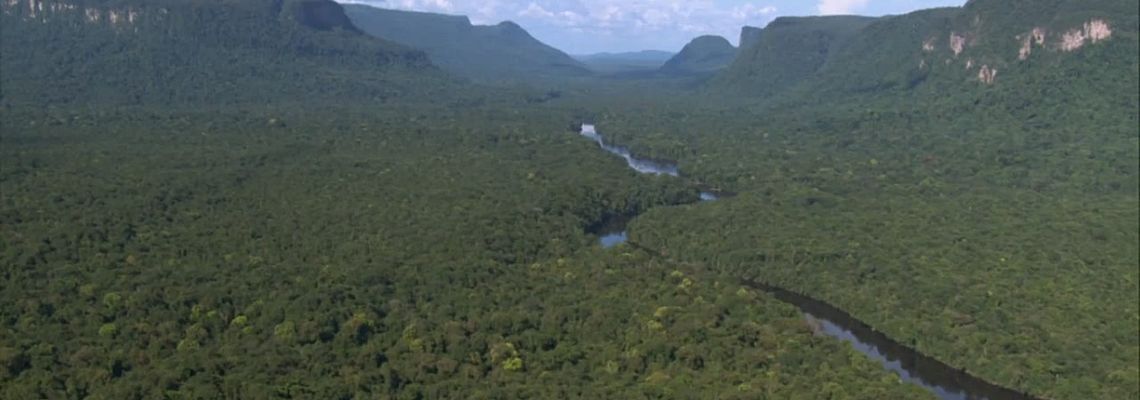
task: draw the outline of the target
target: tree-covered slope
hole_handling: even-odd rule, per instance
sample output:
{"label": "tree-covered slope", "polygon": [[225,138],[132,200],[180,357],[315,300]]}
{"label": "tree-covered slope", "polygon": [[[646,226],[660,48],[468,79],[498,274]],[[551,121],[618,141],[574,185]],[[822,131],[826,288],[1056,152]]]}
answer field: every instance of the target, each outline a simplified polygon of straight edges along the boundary
{"label": "tree-covered slope", "polygon": [[[717,77],[712,89],[762,97],[786,92],[788,103],[803,101],[859,101],[876,100],[914,104],[955,101],[958,105],[969,104],[983,96],[1007,109],[1024,102],[1049,103],[1059,98],[1081,98],[1085,101],[1112,102],[1102,96],[1118,86],[1137,89],[1137,14],[1135,3],[1123,0],[1098,0],[1008,1],[974,0],[959,8],[932,9],[872,20],[853,20],[848,17],[792,19],[777,19],[760,33],[751,33],[758,45],[744,50],[731,69]],[[825,35],[819,26],[825,21],[846,23],[843,35]],[[772,37],[784,29],[799,26],[786,37]],[[1120,99],[1125,105],[1135,101],[1135,95]]]}
{"label": "tree-covered slope", "polygon": [[2,3],[2,91],[4,103],[37,105],[198,104],[258,103],[324,100],[382,100],[436,87],[445,82],[421,52],[361,34],[345,16],[340,5],[328,0],[263,0],[125,1],[13,0]]}
{"label": "tree-covered slope", "polygon": [[[712,85],[708,103],[724,106],[701,112],[690,106],[608,114],[600,123],[616,139],[648,156],[678,160],[686,176],[740,194],[707,207],[656,209],[631,225],[630,239],[683,260],[746,274],[833,303],[890,336],[940,360],[991,381],[1049,399],[1134,399],[1140,397],[1138,314],[1140,156],[1137,13],[1134,1],[972,1],[960,8],[936,9],[879,19],[859,30],[795,85],[783,87],[759,79],[734,81],[753,101],[724,100],[729,88]],[[766,28],[758,43],[772,39]]]}
{"label": "tree-covered slope", "polygon": [[666,62],[660,69],[661,73],[673,75],[685,75],[713,73],[724,68],[731,63],[737,54],[737,49],[723,37],[711,35],[697,37],[689,42],[681,51]]}
{"label": "tree-covered slope", "polygon": [[737,91],[751,95],[767,95],[775,93],[811,77],[827,63],[834,52],[840,48],[858,32],[874,20],[873,18],[852,16],[830,16],[826,17],[779,17],[761,30],[742,29],[742,44],[740,53],[728,68],[714,79],[711,85],[720,90]]}
{"label": "tree-covered slope", "polygon": [[363,5],[345,5],[346,11],[355,24],[370,35],[403,44],[426,52],[434,63],[449,71],[462,76],[483,80],[512,80],[551,77],[575,77],[588,75],[589,71],[583,64],[564,53],[537,40],[517,24],[508,21],[492,26],[474,26],[466,17],[427,13],[384,9]]}

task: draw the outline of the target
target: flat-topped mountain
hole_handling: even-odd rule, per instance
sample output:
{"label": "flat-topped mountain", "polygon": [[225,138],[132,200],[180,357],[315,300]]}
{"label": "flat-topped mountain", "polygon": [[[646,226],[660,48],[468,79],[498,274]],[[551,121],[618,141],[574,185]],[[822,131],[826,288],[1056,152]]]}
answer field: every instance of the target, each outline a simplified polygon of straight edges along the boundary
{"label": "flat-topped mountain", "polygon": [[737,49],[726,39],[719,36],[707,35],[695,38],[683,48],[680,52],[665,63],[660,70],[663,73],[676,75],[703,74],[711,73],[722,69],[729,65],[737,55]]}
{"label": "flat-topped mountain", "polygon": [[345,5],[346,12],[355,24],[370,35],[406,45],[426,52],[434,63],[447,70],[458,75],[479,80],[512,80],[557,77],[575,77],[589,75],[590,71],[585,65],[559,50],[540,42],[518,25],[509,21],[490,26],[472,25],[467,17],[429,13],[383,9],[364,5]]}
{"label": "flat-topped mountain", "polygon": [[348,100],[378,100],[405,95],[419,86],[439,85],[445,80],[422,52],[362,34],[345,15],[341,6],[330,0],[180,1],[169,0],[73,1],[65,0],[9,0],[2,3],[2,71],[3,101],[8,104],[62,105],[67,104],[195,104],[266,103],[323,99]]}
{"label": "flat-topped mountain", "polygon": [[825,64],[836,49],[841,47],[858,32],[872,22],[875,18],[850,16],[827,16],[823,17],[779,17],[763,29],[748,27],[742,28],[740,53],[729,68],[715,80],[723,87],[739,88],[757,94],[773,93],[811,77]]}
{"label": "flat-topped mountain", "polygon": [[711,88],[766,97],[794,89],[803,95],[823,99],[841,99],[845,96],[880,97],[923,95],[945,98],[956,92],[974,92],[991,87],[1011,102],[1030,101],[1051,101],[1060,97],[1034,95],[1042,90],[1063,91],[1072,98],[1099,99],[1120,85],[1137,88],[1137,11],[1134,2],[1119,0],[1078,1],[1074,0],[1044,2],[1023,0],[1015,1],[974,0],[959,8],[940,8],[881,18],[843,17],[779,18],[760,31],[746,29],[742,34],[750,43],[729,69],[715,78]]}

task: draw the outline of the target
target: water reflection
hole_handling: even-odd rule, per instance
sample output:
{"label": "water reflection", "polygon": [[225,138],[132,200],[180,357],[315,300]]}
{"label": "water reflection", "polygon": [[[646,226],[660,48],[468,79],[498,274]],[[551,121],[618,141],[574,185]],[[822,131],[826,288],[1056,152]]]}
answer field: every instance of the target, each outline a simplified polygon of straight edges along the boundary
{"label": "water reflection", "polygon": [[768,292],[778,299],[796,306],[802,311],[808,323],[818,333],[850,343],[854,349],[876,361],[885,368],[898,374],[902,381],[920,386],[944,400],[1032,400],[1034,397],[989,383],[920,353],[893,340],[843,311],[817,300],[782,289],[756,282],[746,281],[745,285]]}
{"label": "water reflection", "polygon": [[628,241],[628,232],[624,230],[620,231],[601,235],[599,242],[603,248],[611,248],[620,244],[624,243]]}

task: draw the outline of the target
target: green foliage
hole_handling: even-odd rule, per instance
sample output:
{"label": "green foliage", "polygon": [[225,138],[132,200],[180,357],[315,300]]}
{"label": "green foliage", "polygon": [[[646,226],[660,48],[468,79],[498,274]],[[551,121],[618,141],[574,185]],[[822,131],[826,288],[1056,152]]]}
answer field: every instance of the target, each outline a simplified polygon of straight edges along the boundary
{"label": "green foliage", "polygon": [[[115,1],[75,3],[59,1],[36,2],[47,6],[44,11],[30,12],[27,1],[3,4],[0,49],[7,56],[0,59],[2,103],[12,105],[57,106],[262,104],[291,100],[298,103],[324,99],[381,101],[446,87],[447,80],[433,70],[424,54],[388,42],[364,36],[349,25],[330,24],[340,7],[330,1],[290,1],[284,9],[279,1],[247,0],[241,1]],[[333,9],[310,7],[322,3]],[[64,4],[75,8],[57,8]],[[318,15],[306,19],[309,12]]]}
{"label": "green foliage", "polygon": [[[336,4],[325,1],[114,1],[75,2],[86,9],[29,10],[27,1],[4,2],[0,121],[0,366],[0,398],[822,398],[903,399],[930,397],[840,342],[816,335],[793,307],[735,284],[745,274],[829,301],[905,344],[994,382],[1055,399],[1140,398],[1137,294],[1140,191],[1136,8],[1119,1],[970,1],[966,6],[871,20],[859,18],[784,19],[753,35],[745,56],[702,94],[657,88],[698,82],[694,79],[590,82],[533,96],[533,90],[461,86],[442,77],[419,51],[362,35]],[[1018,36],[1040,24],[1055,34],[1100,17],[1116,28],[1112,38],[1066,54],[1044,47],[1017,61]],[[640,176],[566,127],[569,121],[596,120],[608,139],[639,155],[679,161],[683,178]],[[605,252],[586,231],[616,215],[635,215],[630,243]],[[976,37],[955,59],[945,42],[924,51],[928,38],[947,38],[954,31]],[[502,41],[537,44],[516,25],[485,28]],[[1001,71],[993,85],[983,84],[962,63],[972,59]],[[696,206],[698,187],[735,192],[737,196]],[[745,89],[745,97],[726,96],[725,84]],[[424,16],[464,30],[467,22]]]}
{"label": "green foliage", "polygon": [[[856,94],[832,85],[818,92],[788,92],[789,97],[773,103],[709,102],[710,110],[679,104],[604,113],[598,125],[611,137],[645,155],[677,160],[688,179],[740,194],[734,198],[695,207],[656,209],[633,223],[630,239],[673,257],[732,274],[745,274],[825,300],[916,349],[989,380],[1053,399],[1134,398],[1140,394],[1140,382],[1128,377],[1140,353],[1135,295],[1140,288],[1137,222],[1140,147],[1137,116],[1136,36],[1121,28],[1112,39],[1067,54],[1039,53],[990,87],[976,81],[930,78],[946,90],[937,94],[923,87]],[[855,106],[838,101],[866,99]],[[850,82],[869,81],[853,74]]]}
{"label": "green foliage", "polygon": [[723,91],[745,93],[755,96],[774,94],[809,78],[827,64],[832,54],[865,27],[873,22],[874,18],[851,16],[827,16],[823,17],[779,17],[761,30],[742,30],[742,48],[727,70],[717,76],[710,85]]}
{"label": "green foliage", "polygon": [[711,73],[723,69],[729,65],[737,55],[737,49],[730,44],[727,39],[719,36],[708,35],[695,38],[683,47],[681,51],[668,60],[660,69],[662,73],[672,75],[698,75]]}
{"label": "green foliage", "polygon": [[[23,398],[50,395],[131,399],[163,397],[316,398],[368,397],[619,398],[654,396],[820,397],[823,381],[844,387],[856,398],[922,398],[926,393],[895,378],[841,343],[812,335],[793,308],[765,296],[742,298],[734,278],[683,265],[667,265],[626,247],[604,252],[584,230],[600,216],[695,200],[695,192],[678,180],[637,175],[563,126],[570,116],[551,110],[508,117],[499,110],[406,109],[342,111],[331,121],[326,112],[298,113],[78,113],[4,112],[0,151],[0,230],[3,235],[0,318],[13,322],[0,332],[0,398]],[[114,321],[92,310],[91,293],[114,305]],[[647,335],[646,321],[660,323],[658,334]]]}

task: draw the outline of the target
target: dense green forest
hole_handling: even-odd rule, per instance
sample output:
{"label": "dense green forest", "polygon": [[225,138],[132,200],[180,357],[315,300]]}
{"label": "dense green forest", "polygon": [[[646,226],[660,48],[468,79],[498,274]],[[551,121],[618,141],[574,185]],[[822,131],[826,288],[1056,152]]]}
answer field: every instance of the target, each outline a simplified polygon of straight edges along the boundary
{"label": "dense green forest", "polygon": [[[741,282],[748,277],[827,302],[910,348],[993,383],[1051,400],[1140,399],[1140,50],[1135,5],[1123,0],[971,1],[964,6],[885,17],[780,18],[763,29],[745,28],[738,57],[719,74],[670,80],[653,74],[531,81],[530,85],[486,86],[467,83],[437,66],[427,50],[368,35],[340,5],[326,0],[17,0],[0,7],[0,398],[265,398],[599,398],[898,399],[937,398],[820,329],[793,306]],[[641,175],[576,133],[583,122],[595,123],[607,141],[647,158],[678,162],[681,177]],[[631,217],[628,243],[604,250],[591,230],[617,217]],[[714,202],[698,202],[700,189],[732,194]]]}
{"label": "dense green forest", "polygon": [[[871,90],[838,83],[865,84],[891,60],[891,41],[878,40],[913,22],[941,18],[953,25],[955,12],[992,18],[1006,15],[992,10],[993,2],[973,2],[964,9],[933,10],[874,22],[847,43],[854,49],[838,51],[837,59],[786,92],[795,96],[764,100],[765,91],[756,92],[757,100],[702,110],[676,103],[621,108],[621,112],[603,112],[601,119],[611,138],[641,154],[678,161],[688,178],[740,193],[730,200],[693,207],[655,209],[633,223],[630,239],[679,261],[700,263],[720,272],[750,276],[827,301],[916,349],[1001,384],[1051,398],[1139,398],[1140,321],[1135,294],[1140,290],[1140,188],[1136,14],[1106,7],[1112,2],[1079,6],[1086,12],[1078,19],[1064,14],[1077,5],[1064,3],[1044,10],[1052,32],[1083,18],[1107,18],[1114,30],[1113,39],[1067,53],[1044,46],[1020,61],[1016,40],[1003,47],[980,44],[962,54],[1007,59],[999,78],[990,85],[956,69],[933,69],[919,85],[881,85]],[[861,43],[874,43],[885,51],[866,59]],[[921,54],[923,35],[912,37],[908,53]],[[734,78],[736,65],[717,80]]]}
{"label": "dense green forest", "polygon": [[901,383],[849,348],[813,334],[794,309],[763,294],[743,289],[734,278],[694,266],[663,263],[631,248],[604,253],[582,229],[601,214],[693,200],[696,193],[676,180],[638,176],[563,128],[566,115],[558,112],[509,116],[496,109],[455,114],[443,109],[394,109],[384,113],[339,109],[333,121],[324,110],[284,116],[276,114],[65,114],[5,113],[2,157],[4,249],[0,344],[3,397],[208,398],[490,397],[495,398],[574,397],[631,398],[692,397],[718,393],[725,398],[922,397],[924,391]]}

